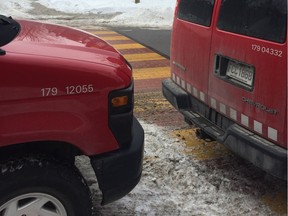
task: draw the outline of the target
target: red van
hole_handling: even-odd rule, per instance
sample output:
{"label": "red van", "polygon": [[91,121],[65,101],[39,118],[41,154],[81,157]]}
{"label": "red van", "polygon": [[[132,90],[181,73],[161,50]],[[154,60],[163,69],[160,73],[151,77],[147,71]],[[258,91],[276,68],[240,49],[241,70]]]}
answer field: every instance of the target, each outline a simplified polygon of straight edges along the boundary
{"label": "red van", "polygon": [[134,84],[132,67],[118,51],[105,41],[87,32],[63,26],[27,20],[15,20],[10,17],[0,15],[0,63],[1,67],[0,94],[0,216],[32,215],[85,216],[92,216],[97,210],[93,208],[91,192],[85,178],[76,166],[75,161],[76,156],[85,155],[91,168],[90,172],[94,172],[97,178],[97,182],[102,194],[102,205],[108,204],[128,194],[138,183],[141,177],[144,151],[144,132],[142,127],[134,116]]}
{"label": "red van", "polygon": [[234,152],[269,173],[283,179],[287,179],[287,38],[287,0],[243,0],[239,1],[231,0],[177,0],[172,34],[171,51],[171,78],[164,80],[162,85],[163,93],[167,100],[182,113],[187,121],[198,126],[202,132],[230,148]]}

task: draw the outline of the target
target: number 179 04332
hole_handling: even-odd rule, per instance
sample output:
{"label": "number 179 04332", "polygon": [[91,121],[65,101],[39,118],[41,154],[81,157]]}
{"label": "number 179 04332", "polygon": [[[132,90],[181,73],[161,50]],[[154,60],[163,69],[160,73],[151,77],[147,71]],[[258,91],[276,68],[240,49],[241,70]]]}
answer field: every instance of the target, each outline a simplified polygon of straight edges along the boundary
{"label": "number 179 04332", "polygon": [[256,44],[252,44],[252,50],[257,52],[261,52],[262,53],[272,55],[278,57],[280,57],[281,59],[283,52],[283,51],[277,49],[261,46]]}

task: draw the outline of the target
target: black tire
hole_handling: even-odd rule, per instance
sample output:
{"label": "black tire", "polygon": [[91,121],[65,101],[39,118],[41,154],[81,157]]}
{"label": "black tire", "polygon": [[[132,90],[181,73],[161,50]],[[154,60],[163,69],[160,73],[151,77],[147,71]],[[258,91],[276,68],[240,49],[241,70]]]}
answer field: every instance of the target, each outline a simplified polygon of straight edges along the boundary
{"label": "black tire", "polygon": [[[31,210],[34,215],[48,215],[47,211],[53,212],[57,215],[62,216],[91,216],[92,212],[91,197],[89,189],[84,179],[78,170],[74,165],[69,165],[51,158],[30,156],[19,159],[10,160],[0,163],[0,216],[25,215],[31,215]],[[11,213],[7,212],[11,209]]]}

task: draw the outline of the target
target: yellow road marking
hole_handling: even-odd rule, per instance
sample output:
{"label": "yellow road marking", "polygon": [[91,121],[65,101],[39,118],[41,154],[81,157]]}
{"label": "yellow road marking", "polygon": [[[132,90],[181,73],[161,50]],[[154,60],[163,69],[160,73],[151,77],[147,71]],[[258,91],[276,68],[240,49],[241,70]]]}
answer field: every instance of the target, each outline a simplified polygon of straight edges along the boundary
{"label": "yellow road marking", "polygon": [[103,30],[105,31],[101,30],[103,31],[99,30],[101,31],[91,31],[92,34],[98,35],[113,34],[117,34],[119,33],[113,31],[109,31]]}
{"label": "yellow road marking", "polygon": [[160,78],[166,78],[170,76],[170,67],[156,67],[154,68],[148,68],[134,69],[133,72],[133,76],[135,80],[151,79]]}
{"label": "yellow road marking", "polygon": [[120,40],[118,41],[125,40],[130,40],[130,39],[124,36],[120,36],[122,35],[118,36],[104,36],[102,37],[101,35],[101,39],[108,41],[115,41]]}
{"label": "yellow road marking", "polygon": [[157,60],[162,60],[166,59],[162,56],[156,53],[145,53],[143,54],[127,54],[123,56],[127,59],[127,60],[131,62],[136,61],[140,61]]}
{"label": "yellow road marking", "polygon": [[133,49],[142,48],[146,48],[142,45],[137,43],[133,43],[129,44],[116,44],[112,46],[119,50],[128,49]]}

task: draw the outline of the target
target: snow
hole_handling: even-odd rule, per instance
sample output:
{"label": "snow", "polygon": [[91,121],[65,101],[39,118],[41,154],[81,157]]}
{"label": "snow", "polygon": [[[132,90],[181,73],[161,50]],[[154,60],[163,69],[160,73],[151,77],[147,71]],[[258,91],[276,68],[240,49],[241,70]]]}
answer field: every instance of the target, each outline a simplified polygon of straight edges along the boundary
{"label": "snow", "polygon": [[175,0],[163,0],[159,1],[155,0],[140,0],[141,3],[135,4],[135,1],[131,0],[104,0],[106,1],[100,0],[61,0],[38,0],[38,2],[47,7],[56,9],[60,11],[66,12],[79,13],[104,13],[119,12],[128,13],[134,10],[153,10],[157,12],[161,11],[164,8],[170,7],[174,8]]}
{"label": "snow", "polygon": [[[75,14],[82,14],[82,16],[87,16],[93,14],[93,21],[99,25],[114,25],[145,27],[155,27],[168,28],[172,26],[173,14],[176,1],[174,0],[140,0],[140,3],[137,4],[132,0],[78,0],[20,0],[22,1],[15,0],[6,0],[0,2],[0,12],[3,14],[18,18],[43,19],[43,14],[39,13],[40,8],[37,8],[37,2],[44,6],[56,10],[64,15],[71,16],[71,20]],[[53,13],[52,15],[44,17],[48,19],[53,18]],[[35,6],[36,10],[32,11]],[[92,22],[92,19],[87,22]],[[59,17],[59,15],[54,17]]]}
{"label": "snow", "polygon": [[[217,172],[208,169],[192,157],[184,154],[185,145],[177,139],[167,135],[167,131],[165,128],[150,124],[140,121],[145,131],[145,149],[143,173],[139,184],[127,195],[121,199],[106,206],[100,206],[101,196],[95,177],[92,170],[88,168],[89,161],[84,157],[78,157],[77,162],[80,169],[84,170],[84,174],[91,188],[95,205],[97,215],[147,215],[151,216],[158,215],[177,215],[181,216],[196,215],[273,215],[268,207],[264,206],[259,198],[260,194],[258,194],[256,183],[248,183],[243,180],[244,184],[234,185],[238,184],[242,177],[232,172]],[[245,187],[249,188],[249,194],[244,191],[240,192]],[[238,180],[232,181],[231,175],[235,175],[234,178],[239,178]],[[238,187],[237,191],[234,187]]]}
{"label": "snow", "polygon": [[1,1],[0,4],[0,14],[3,15],[15,17],[20,18],[31,18],[34,16],[29,15],[28,11],[32,9],[31,4],[31,2],[27,0],[20,1],[14,0],[8,0],[6,1]]}

